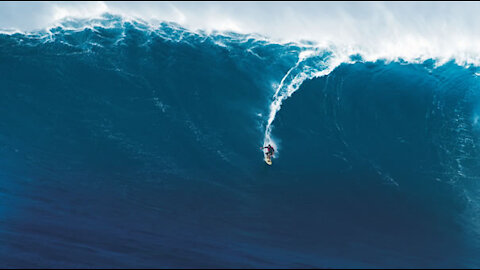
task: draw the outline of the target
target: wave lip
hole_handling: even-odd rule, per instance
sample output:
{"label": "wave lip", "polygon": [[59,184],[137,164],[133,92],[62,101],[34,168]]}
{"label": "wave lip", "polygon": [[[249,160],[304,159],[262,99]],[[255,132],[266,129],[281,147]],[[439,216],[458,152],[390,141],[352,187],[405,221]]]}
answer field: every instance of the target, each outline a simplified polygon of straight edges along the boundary
{"label": "wave lip", "polygon": [[321,45],[332,44],[340,48],[351,48],[362,54],[367,61],[374,61],[381,58],[389,60],[405,59],[409,61],[423,61],[427,59],[435,59],[443,63],[453,60],[462,65],[479,64],[480,49],[476,45],[480,40],[477,33],[478,16],[480,5],[476,3],[437,2],[431,3],[391,3],[387,2],[339,3],[192,3],[120,3],[112,2],[60,3],[45,2],[28,5],[21,3],[2,3],[0,14],[0,29],[16,29],[16,31],[27,31],[48,27],[65,18],[93,19],[105,13],[116,14],[128,20],[144,21],[154,25],[162,21],[175,22],[195,31],[232,31],[246,34],[257,33],[268,37],[278,43],[297,42],[301,40],[309,40]]}

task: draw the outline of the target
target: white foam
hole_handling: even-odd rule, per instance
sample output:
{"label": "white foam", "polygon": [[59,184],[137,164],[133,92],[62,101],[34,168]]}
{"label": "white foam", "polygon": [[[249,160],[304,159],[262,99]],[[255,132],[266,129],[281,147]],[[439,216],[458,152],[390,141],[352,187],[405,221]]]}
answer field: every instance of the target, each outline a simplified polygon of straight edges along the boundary
{"label": "white foam", "polygon": [[268,118],[264,136],[264,145],[271,144],[276,149],[278,149],[279,145],[272,137],[271,133],[273,126],[273,122],[278,112],[281,108],[283,101],[290,97],[293,93],[297,91],[301,85],[305,80],[323,76],[330,74],[335,68],[341,64],[350,62],[348,53],[339,54],[325,49],[309,49],[300,53],[298,61],[286,74],[282,79],[276,90],[269,108],[269,116]]}
{"label": "white foam", "polygon": [[267,36],[276,42],[285,42],[305,40],[315,41],[321,47],[331,43],[343,50],[355,51],[368,61],[383,59],[393,61],[401,58],[407,61],[422,61],[426,59],[437,59],[440,64],[453,59],[460,64],[480,64],[480,36],[479,32],[480,18],[480,2],[309,2],[118,2],[1,2],[0,7],[0,29],[27,31],[52,26],[56,21],[69,17],[88,18],[98,16],[105,12],[121,15],[127,19],[139,18],[149,22],[167,21],[176,22],[191,30],[218,31],[233,31],[246,34],[257,33]]}

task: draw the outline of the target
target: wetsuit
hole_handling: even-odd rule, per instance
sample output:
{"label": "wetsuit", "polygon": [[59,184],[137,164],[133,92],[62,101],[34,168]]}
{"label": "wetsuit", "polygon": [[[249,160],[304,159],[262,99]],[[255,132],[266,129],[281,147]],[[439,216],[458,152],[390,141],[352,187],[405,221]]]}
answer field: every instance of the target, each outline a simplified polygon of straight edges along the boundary
{"label": "wetsuit", "polygon": [[264,147],[262,148],[267,148],[268,149],[267,154],[268,155],[273,156],[274,152],[274,148],[273,147],[269,145],[270,146]]}

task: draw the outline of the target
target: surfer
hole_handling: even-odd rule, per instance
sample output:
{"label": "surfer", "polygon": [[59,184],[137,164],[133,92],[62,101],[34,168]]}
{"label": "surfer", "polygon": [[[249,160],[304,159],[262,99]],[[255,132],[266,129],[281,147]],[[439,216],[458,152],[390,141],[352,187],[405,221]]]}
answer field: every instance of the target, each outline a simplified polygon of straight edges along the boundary
{"label": "surfer", "polygon": [[265,147],[261,147],[262,150],[266,148],[267,149],[267,153],[265,154],[269,157],[272,157],[274,153],[275,150],[274,149],[269,143],[268,146]]}

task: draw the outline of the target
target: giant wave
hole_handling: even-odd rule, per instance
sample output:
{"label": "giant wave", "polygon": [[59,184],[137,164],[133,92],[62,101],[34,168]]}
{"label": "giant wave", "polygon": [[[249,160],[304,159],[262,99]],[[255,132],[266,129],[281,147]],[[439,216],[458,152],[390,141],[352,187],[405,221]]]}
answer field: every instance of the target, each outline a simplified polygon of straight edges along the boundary
{"label": "giant wave", "polygon": [[[460,65],[454,61],[438,63],[435,58],[412,62],[402,60],[366,59],[360,54],[331,46],[320,47],[307,43],[275,43],[262,36],[223,32],[191,31],[173,23],[163,23],[155,27],[145,22],[107,14],[97,19],[70,19],[46,31],[0,34],[0,119],[1,235],[0,262],[7,267],[411,267],[478,267],[479,235],[478,219],[480,198],[478,193],[479,157],[479,92],[476,65]],[[259,147],[265,143],[274,143],[278,151],[272,167],[265,166]]]}

